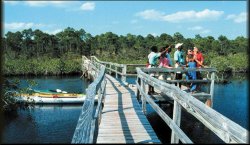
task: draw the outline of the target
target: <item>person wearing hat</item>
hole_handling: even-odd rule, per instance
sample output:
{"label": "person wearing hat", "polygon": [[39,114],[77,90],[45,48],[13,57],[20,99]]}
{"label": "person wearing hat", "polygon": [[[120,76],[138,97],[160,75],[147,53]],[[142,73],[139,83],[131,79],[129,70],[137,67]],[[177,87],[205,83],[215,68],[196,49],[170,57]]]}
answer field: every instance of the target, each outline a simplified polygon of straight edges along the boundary
{"label": "person wearing hat", "polygon": [[[184,54],[183,50],[182,52],[183,46],[182,48],[183,43],[177,43],[175,46],[176,50],[177,49],[174,54],[175,67],[177,67],[175,68],[181,67],[185,65]],[[176,80],[181,80],[182,78],[182,73],[180,72],[176,72]],[[181,83],[179,83],[179,88],[181,88]],[[177,83],[174,84],[177,86]]]}

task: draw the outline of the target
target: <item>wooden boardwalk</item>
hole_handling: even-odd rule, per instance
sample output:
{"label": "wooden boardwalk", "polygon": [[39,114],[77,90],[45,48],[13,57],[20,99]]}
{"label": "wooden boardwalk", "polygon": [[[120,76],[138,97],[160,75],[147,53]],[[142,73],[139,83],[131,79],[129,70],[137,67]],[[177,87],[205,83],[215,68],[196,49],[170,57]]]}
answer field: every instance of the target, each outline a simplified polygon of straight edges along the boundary
{"label": "wooden boardwalk", "polygon": [[121,83],[111,76],[106,74],[107,83],[106,86],[107,91],[103,110],[102,111],[102,117],[101,122],[99,128],[97,139],[97,143],[161,143],[158,138],[143,112],[137,100],[135,95],[136,87],[124,87]]}

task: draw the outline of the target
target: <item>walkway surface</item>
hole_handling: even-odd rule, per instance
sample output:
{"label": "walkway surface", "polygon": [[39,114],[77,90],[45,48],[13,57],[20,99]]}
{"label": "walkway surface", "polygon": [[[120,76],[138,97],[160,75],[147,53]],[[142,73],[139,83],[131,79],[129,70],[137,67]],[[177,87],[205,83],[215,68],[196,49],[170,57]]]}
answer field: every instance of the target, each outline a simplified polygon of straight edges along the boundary
{"label": "walkway surface", "polygon": [[107,81],[106,90],[106,96],[103,110],[102,111],[102,117],[101,122],[99,127],[99,131],[97,139],[97,143],[161,143],[146,117],[143,113],[141,108],[136,98],[135,94],[136,90],[136,86],[132,87],[124,87],[121,83],[111,76],[106,74]]}

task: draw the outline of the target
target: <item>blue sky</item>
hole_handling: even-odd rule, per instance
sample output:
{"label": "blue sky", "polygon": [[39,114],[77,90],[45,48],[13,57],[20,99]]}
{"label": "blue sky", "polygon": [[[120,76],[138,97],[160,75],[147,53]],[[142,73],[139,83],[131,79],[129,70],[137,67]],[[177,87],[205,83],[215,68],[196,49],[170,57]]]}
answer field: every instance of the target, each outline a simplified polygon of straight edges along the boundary
{"label": "blue sky", "polygon": [[200,34],[202,37],[211,36],[215,37],[216,39],[221,35],[227,36],[230,39],[234,39],[238,36],[242,36],[247,37],[247,17],[248,13],[247,8],[247,1],[164,1],[84,1],[4,1],[4,18],[4,33],[10,31],[14,32],[30,28],[34,29],[39,29],[48,33],[53,34],[61,31],[67,27],[72,27],[77,30],[81,28],[94,36],[110,31],[119,35],[127,35],[128,33],[145,36],[149,34],[156,36],[165,33],[172,35],[177,32],[179,32],[186,38],[194,38],[196,34]]}

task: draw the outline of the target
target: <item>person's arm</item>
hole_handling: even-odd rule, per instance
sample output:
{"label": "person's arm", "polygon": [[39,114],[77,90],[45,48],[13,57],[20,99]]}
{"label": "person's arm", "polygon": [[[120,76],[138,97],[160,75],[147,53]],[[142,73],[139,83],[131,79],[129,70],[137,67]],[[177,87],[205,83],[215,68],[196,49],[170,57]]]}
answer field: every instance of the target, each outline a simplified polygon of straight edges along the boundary
{"label": "person's arm", "polygon": [[168,48],[161,52],[160,51],[160,55],[164,55],[162,54],[166,53],[166,51],[168,51],[169,46]]}
{"label": "person's arm", "polygon": [[201,54],[201,58],[200,65],[205,66],[203,65],[204,59],[202,53]]}
{"label": "person's arm", "polygon": [[201,55],[201,61],[198,61],[196,56],[195,58],[195,61],[200,65],[204,67],[206,66],[203,65],[203,61],[204,59],[202,53]]}
{"label": "person's arm", "polygon": [[197,61],[199,60],[195,59],[196,62],[203,67],[206,67],[204,66],[202,61]]}

